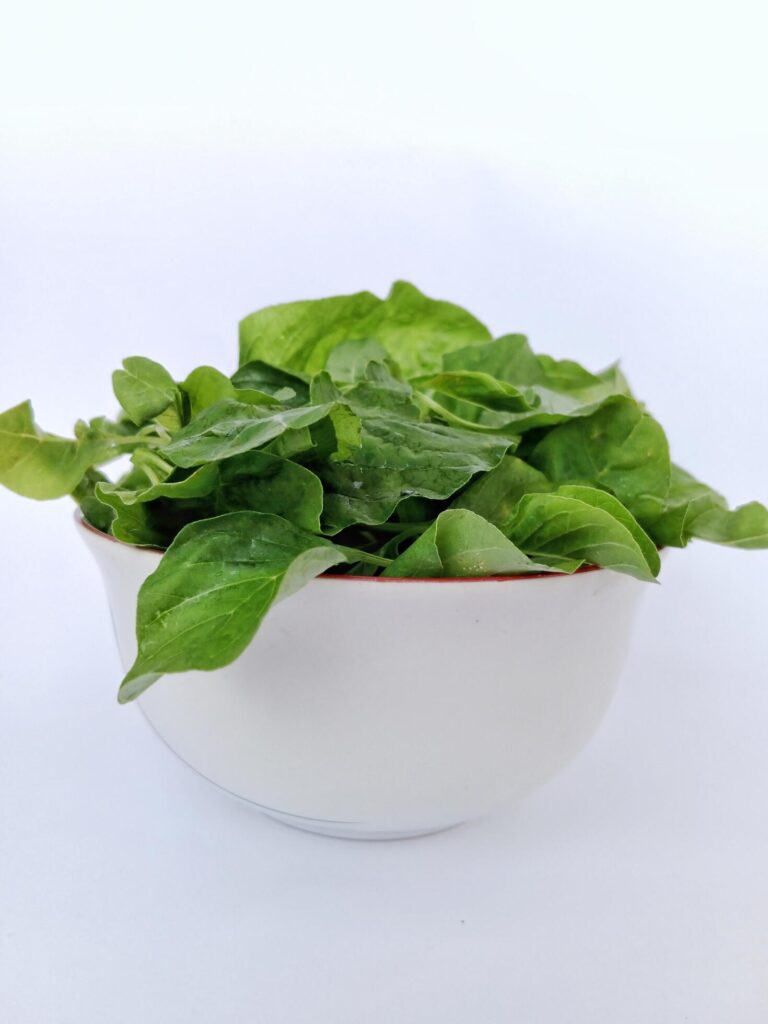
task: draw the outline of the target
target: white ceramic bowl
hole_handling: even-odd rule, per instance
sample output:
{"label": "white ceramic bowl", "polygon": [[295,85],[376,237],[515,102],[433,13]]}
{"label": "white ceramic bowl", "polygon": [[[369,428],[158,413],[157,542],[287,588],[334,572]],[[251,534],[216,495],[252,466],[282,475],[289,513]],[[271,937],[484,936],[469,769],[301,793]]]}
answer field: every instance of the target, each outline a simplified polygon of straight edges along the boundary
{"label": "white ceramic bowl", "polygon": [[[252,644],[232,666],[209,673],[197,672],[165,676],[138,699],[142,710],[161,738],[185,762],[213,782],[289,825],[329,835],[364,838],[396,838],[433,832],[476,817],[503,802],[518,799],[552,777],[580,751],[601,721],[625,661],[636,605],[645,585],[611,571],[588,570],[572,575],[454,580],[395,580],[322,576],[270,611]],[[120,543],[81,522],[78,528],[103,573],[122,662],[127,669],[135,657],[135,606],[140,585],[159,563],[161,553]]]}

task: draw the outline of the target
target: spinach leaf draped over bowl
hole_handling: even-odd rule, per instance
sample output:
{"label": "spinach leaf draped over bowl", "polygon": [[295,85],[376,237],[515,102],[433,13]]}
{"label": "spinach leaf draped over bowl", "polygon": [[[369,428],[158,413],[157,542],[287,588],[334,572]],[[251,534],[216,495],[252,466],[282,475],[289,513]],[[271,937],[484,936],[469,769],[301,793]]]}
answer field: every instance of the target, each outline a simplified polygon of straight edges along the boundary
{"label": "spinach leaf draped over bowl", "polygon": [[[130,356],[112,377],[120,415],[76,422],[73,438],[56,437],[37,428],[29,401],[0,414],[0,484],[36,500],[73,495],[87,523],[129,544],[164,549],[162,561],[140,590],[137,613],[138,656],[118,690],[121,702],[132,700],[164,673],[217,669],[233,661],[250,642],[269,607],[330,567],[337,573],[392,577],[474,577],[572,571],[589,563],[652,581],[658,576],[660,546],[685,547],[693,537],[741,548],[768,548],[768,509],[755,501],[730,511],[723,497],[671,462],[665,431],[631,392],[617,365],[594,374],[575,362],[535,354],[522,334],[496,338],[474,316],[454,304],[430,299],[410,284],[397,282],[385,300],[368,293],[268,306],[240,323],[240,367],[230,376],[210,366],[197,367],[181,382],[149,357]],[[98,468],[128,454],[131,470],[113,483]]]}

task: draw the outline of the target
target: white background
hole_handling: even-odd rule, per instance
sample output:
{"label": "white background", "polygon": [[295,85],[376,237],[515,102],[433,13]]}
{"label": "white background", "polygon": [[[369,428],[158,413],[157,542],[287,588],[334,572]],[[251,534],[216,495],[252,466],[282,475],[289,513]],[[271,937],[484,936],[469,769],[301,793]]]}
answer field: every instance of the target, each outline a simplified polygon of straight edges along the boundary
{"label": "white background", "polygon": [[[45,428],[66,432],[75,418],[113,409],[108,375],[126,354],[151,354],[180,376],[201,361],[234,368],[237,318],[268,302],[368,288],[383,293],[396,276],[468,306],[496,331],[525,330],[536,348],[599,368],[617,358],[671,436],[675,458],[737,502],[767,497],[765,383],[768,378],[768,230],[765,25],[759,4],[529,4],[280,5],[31,4],[4,11],[0,39],[0,410],[31,396]],[[68,503],[32,504],[2,491],[0,498],[0,1017],[11,1024],[209,1024],[336,1022],[591,1024],[596,1021],[761,1024],[768,1018],[768,844],[765,556],[699,546],[669,556],[661,587],[648,589],[629,666],[603,729],[571,770],[523,805],[439,836],[391,844],[351,843],[306,835],[269,822],[197,778],[156,742],[137,711],[113,700],[119,673],[97,572],[74,534]]]}

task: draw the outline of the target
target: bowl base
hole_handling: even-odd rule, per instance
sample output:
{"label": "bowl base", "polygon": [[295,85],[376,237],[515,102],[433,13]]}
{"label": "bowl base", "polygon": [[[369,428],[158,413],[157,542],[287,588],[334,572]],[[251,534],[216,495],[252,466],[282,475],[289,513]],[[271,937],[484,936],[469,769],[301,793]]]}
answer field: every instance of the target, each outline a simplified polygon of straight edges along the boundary
{"label": "bowl base", "polygon": [[290,827],[318,834],[336,838],[364,840],[391,840],[412,838],[429,835],[456,827],[464,822],[459,822],[402,830],[376,829],[365,823],[325,821],[305,818],[260,808],[261,813]]}

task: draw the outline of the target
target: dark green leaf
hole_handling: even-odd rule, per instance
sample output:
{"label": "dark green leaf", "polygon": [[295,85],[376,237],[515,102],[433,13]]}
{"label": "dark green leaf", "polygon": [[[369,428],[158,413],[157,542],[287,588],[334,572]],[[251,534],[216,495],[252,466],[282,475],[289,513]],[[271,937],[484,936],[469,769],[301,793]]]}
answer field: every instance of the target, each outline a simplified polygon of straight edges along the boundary
{"label": "dark green leaf", "polygon": [[188,467],[221,460],[264,445],[290,429],[295,430],[312,425],[328,415],[332,408],[330,404],[278,410],[268,407],[249,405],[225,399],[206,409],[173,438],[163,450],[163,455],[179,466]]}
{"label": "dark green leaf", "polygon": [[84,518],[90,525],[108,534],[115,514],[111,507],[103,502],[96,496],[95,489],[100,482],[109,482],[107,477],[96,469],[89,468],[71,495],[77,503]]}
{"label": "dark green leaf", "polygon": [[217,513],[248,510],[270,513],[283,517],[302,529],[316,533],[320,532],[320,518],[323,507],[323,487],[317,476],[307,468],[263,451],[251,451],[219,463],[219,484],[215,499]]}
{"label": "dark green leaf", "polygon": [[553,428],[534,449],[529,460],[550,479],[558,483],[585,483],[610,490],[642,522],[659,514],[663,507],[670,483],[670,463],[667,439],[660,425],[633,400],[626,397],[614,397],[599,411],[584,419],[577,419]]}
{"label": "dark green leaf", "polygon": [[325,485],[324,524],[327,531],[333,533],[355,523],[380,524],[390,517],[402,499],[411,496],[439,499],[450,497],[474,475],[495,467],[513,443],[511,439],[476,434],[448,426],[407,419],[392,413],[362,416],[361,446],[345,460],[320,462],[313,466]]}
{"label": "dark green leaf", "polygon": [[552,491],[555,486],[540,472],[516,456],[506,455],[497,466],[486,473],[479,476],[453,500],[452,507],[470,509],[504,531],[513,514],[519,500],[526,493]]}
{"label": "dark green leaf", "polygon": [[163,557],[159,567],[146,580],[139,593],[137,621],[138,656],[120,686],[119,701],[131,701],[165,673],[222,668],[237,658],[250,642],[271,605],[293,593],[317,574],[347,558],[329,542],[306,533],[279,517],[247,510],[196,522],[182,529]]}
{"label": "dark green leaf", "polygon": [[253,360],[239,368],[231,378],[233,384],[238,391],[253,392],[272,397],[275,401],[292,406],[306,403],[309,399],[308,383],[304,376],[277,368],[259,360]]}

